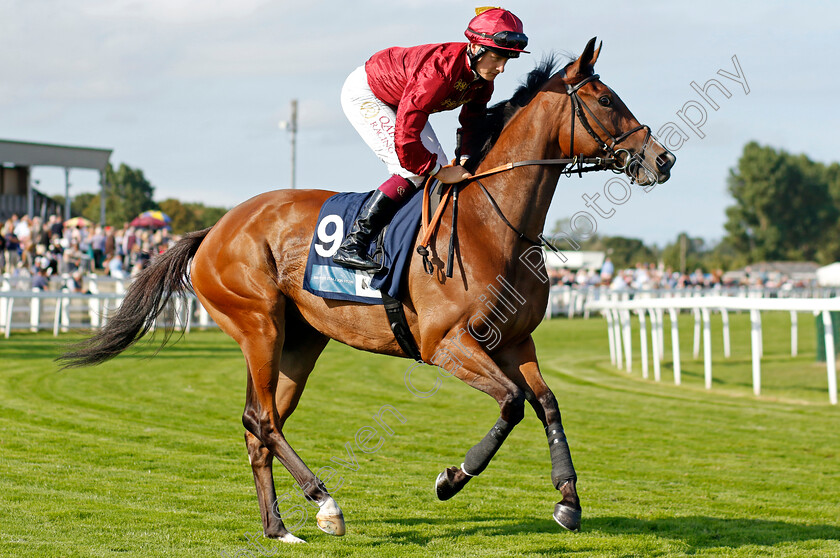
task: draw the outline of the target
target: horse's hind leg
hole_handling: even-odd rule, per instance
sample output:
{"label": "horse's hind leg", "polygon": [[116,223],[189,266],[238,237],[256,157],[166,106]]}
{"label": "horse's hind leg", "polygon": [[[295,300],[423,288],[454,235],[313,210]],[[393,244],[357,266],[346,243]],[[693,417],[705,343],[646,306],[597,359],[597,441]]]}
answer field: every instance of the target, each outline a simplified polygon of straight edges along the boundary
{"label": "horse's hind leg", "polygon": [[273,480],[272,465],[273,457],[269,450],[252,434],[246,430],[245,436],[246,445],[254,477],[265,537],[279,540],[290,543],[304,542],[288,531],[278,511],[276,493]]}
{"label": "horse's hind leg", "polygon": [[288,443],[282,433],[283,425],[296,406],[302,393],[306,380],[328,340],[307,325],[296,320],[286,324],[269,313],[251,318],[261,322],[258,336],[249,336],[240,343],[248,363],[249,385],[242,423],[255,440],[245,436],[254,472],[263,523],[266,536],[283,539],[288,531],[277,516],[276,497],[271,474],[271,455],[276,456],[300,486],[305,497],[319,505],[320,509],[316,516],[319,528],[330,534],[343,535],[345,530],[342,513],[326,489]]}
{"label": "horse's hind leg", "polygon": [[[304,542],[289,531],[281,518],[273,477],[273,456],[268,448],[253,434],[246,429],[245,438],[250,463],[252,468],[264,531],[265,537],[281,540],[288,543]],[[281,365],[285,371],[297,370],[294,383],[278,387],[275,400],[282,426],[295,409],[303,391],[308,374],[312,367],[294,366],[289,361],[293,350],[289,338],[281,360]],[[326,342],[315,335],[293,345],[298,351],[311,347],[312,360],[313,364]],[[248,401],[254,401],[256,396],[251,375],[249,370],[247,379]]]}

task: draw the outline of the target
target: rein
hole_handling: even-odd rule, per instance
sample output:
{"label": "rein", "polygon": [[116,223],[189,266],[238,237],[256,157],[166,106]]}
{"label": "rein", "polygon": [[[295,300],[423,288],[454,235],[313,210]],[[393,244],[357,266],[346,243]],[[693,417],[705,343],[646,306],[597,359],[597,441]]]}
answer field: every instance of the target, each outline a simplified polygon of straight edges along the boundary
{"label": "rein", "polygon": [[582,173],[616,168],[616,159],[599,157],[587,158],[573,158],[529,160],[507,163],[479,173],[460,183],[448,186],[443,193],[439,204],[433,216],[429,217],[429,207],[430,191],[433,180],[431,176],[427,178],[424,188],[422,211],[422,225],[423,235],[416,250],[423,258],[424,268],[430,275],[434,270],[428,257],[429,253],[428,247],[432,236],[436,230],[449,199],[450,194],[453,194],[453,233],[450,241],[448,262],[446,274],[448,278],[452,276],[452,263],[454,251],[454,234],[455,220],[457,216],[457,202],[459,188],[472,182],[477,183],[493,209],[505,225],[517,234],[518,238],[538,247],[546,244],[541,240],[534,240],[518,230],[506,217],[490,193],[479,179],[524,166],[544,165],[549,166],[560,165],[565,166],[569,165],[578,166],[576,170],[567,170],[567,176],[571,176],[573,172],[581,175]]}
{"label": "rein", "polygon": [[[617,158],[603,158],[599,157],[587,158],[574,157],[574,158],[528,160],[515,162],[511,162],[495,167],[472,176],[466,182],[475,180],[523,166],[540,165],[578,165],[578,170],[574,171],[578,173],[611,169],[615,168]],[[593,165],[589,167],[583,167],[583,165]]]}
{"label": "rein", "polygon": [[[422,225],[423,235],[417,248],[417,252],[423,257],[425,270],[431,274],[433,268],[428,258],[429,254],[428,248],[431,238],[436,230],[450,195],[455,192],[453,202],[457,202],[457,187],[473,182],[477,183],[492,207],[505,225],[517,234],[518,238],[537,246],[545,245],[543,241],[532,239],[514,227],[506,217],[490,193],[479,179],[525,166],[545,165],[549,166],[560,165],[565,166],[569,165],[578,166],[576,170],[569,169],[566,174],[570,177],[573,172],[579,175],[585,172],[589,172],[617,168],[616,164],[617,159],[596,157],[588,158],[575,157],[571,158],[528,160],[507,163],[477,174],[457,185],[448,185],[433,216],[429,217],[429,208],[430,188],[433,181],[431,176],[427,178],[424,188],[424,199],[422,209]],[[451,262],[453,250],[452,242],[450,242],[450,264],[447,271],[447,276],[451,277]],[[453,203],[453,216],[458,213]]]}

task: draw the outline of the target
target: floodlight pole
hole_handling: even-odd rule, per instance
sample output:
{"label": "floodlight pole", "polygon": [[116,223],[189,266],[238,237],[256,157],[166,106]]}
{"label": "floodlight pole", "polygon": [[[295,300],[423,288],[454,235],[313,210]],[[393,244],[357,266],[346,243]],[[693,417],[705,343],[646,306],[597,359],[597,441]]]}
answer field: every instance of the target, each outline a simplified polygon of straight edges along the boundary
{"label": "floodlight pole", "polygon": [[106,205],[107,187],[106,176],[104,171],[100,171],[100,224],[103,228],[106,223]]}
{"label": "floodlight pole", "polygon": [[279,122],[279,127],[282,129],[287,129],[290,135],[291,147],[291,168],[290,187],[295,190],[296,180],[296,136],[298,127],[297,124],[298,102],[295,98],[291,102],[291,115],[289,121],[283,121]]}
{"label": "floodlight pole", "polygon": [[64,220],[69,220],[71,216],[70,179],[69,181],[70,168],[65,167],[65,195]]}
{"label": "floodlight pole", "polygon": [[291,150],[291,178],[290,183],[293,190],[296,186],[296,144],[297,122],[298,103],[296,99],[291,101],[291,118],[289,132],[290,130]]}

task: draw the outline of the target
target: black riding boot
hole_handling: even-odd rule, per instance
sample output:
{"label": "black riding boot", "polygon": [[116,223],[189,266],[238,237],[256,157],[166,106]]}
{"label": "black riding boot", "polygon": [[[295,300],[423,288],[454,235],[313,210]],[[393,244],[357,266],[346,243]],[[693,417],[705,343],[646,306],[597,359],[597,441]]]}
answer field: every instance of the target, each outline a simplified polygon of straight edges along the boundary
{"label": "black riding boot", "polygon": [[367,253],[370,243],[386,224],[390,222],[400,205],[379,190],[375,190],[364,204],[350,231],[345,238],[332,260],[337,264],[347,268],[363,270],[378,270],[381,266],[370,258]]}

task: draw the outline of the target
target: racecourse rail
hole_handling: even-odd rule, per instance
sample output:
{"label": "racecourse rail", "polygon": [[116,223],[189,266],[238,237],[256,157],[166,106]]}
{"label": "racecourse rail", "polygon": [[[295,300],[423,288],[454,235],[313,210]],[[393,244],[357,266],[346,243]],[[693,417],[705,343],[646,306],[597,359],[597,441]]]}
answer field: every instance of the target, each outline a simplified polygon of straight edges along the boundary
{"label": "racecourse rail", "polygon": [[628,372],[632,372],[632,342],[631,311],[639,316],[642,376],[648,378],[648,363],[646,315],[651,319],[651,348],[655,381],[661,381],[661,360],[664,356],[664,312],[668,311],[671,323],[671,336],[674,382],[679,386],[681,379],[679,330],[679,310],[687,310],[694,314],[694,357],[699,356],[701,321],[705,388],[712,389],[711,331],[710,314],[714,311],[721,312],[723,327],[724,357],[730,357],[729,311],[749,311],[751,320],[752,383],[755,395],[761,394],[761,358],[763,354],[763,340],[761,322],[761,311],[788,311],[791,318],[791,355],[796,356],[798,351],[797,312],[811,312],[823,318],[829,402],[836,405],[838,401],[837,377],[831,312],[840,311],[840,298],[757,298],[724,296],[676,297],[668,298],[604,299],[586,303],[589,310],[600,310],[606,319],[611,362],[620,368],[624,365]]}
{"label": "racecourse rail", "polygon": [[[712,374],[710,313],[720,312],[723,324],[724,357],[730,357],[729,311],[750,311],[751,322],[753,392],[759,396],[761,391],[761,357],[763,353],[761,323],[761,311],[788,311],[791,318],[791,356],[798,355],[797,312],[810,312],[823,317],[826,355],[833,355],[835,343],[830,312],[840,311],[840,302],[835,289],[813,288],[786,290],[739,287],[730,289],[637,290],[611,290],[605,287],[582,287],[556,286],[551,288],[545,315],[547,319],[559,316],[588,318],[592,311],[600,312],[606,319],[611,363],[619,367],[625,366],[628,373],[632,371],[631,312],[639,317],[642,376],[649,377],[647,317],[650,316],[653,371],[655,381],[661,381],[661,361],[664,357],[664,311],[670,315],[674,382],[681,384],[679,332],[679,312],[688,311],[694,315],[694,357],[698,358],[701,345],[701,323],[705,387],[711,390]],[[121,304],[129,281],[89,274],[86,278],[87,293],[72,293],[61,287],[61,277],[54,280],[54,290],[27,289],[30,278],[4,275],[0,281],[0,329],[8,339],[12,330],[52,330],[54,335],[74,329],[97,329],[107,324],[108,312]],[[217,327],[194,295],[185,298],[175,297],[167,312],[156,320],[155,326],[169,326],[188,332],[196,325],[200,328]],[[826,362],[830,403],[837,404],[837,376],[835,359],[827,357]]]}
{"label": "racecourse rail", "polygon": [[[109,278],[90,274],[86,279],[87,293],[74,293],[56,283],[54,290],[24,289],[22,285],[30,283],[29,277],[12,277],[5,274],[0,282],[0,328],[5,338],[9,338],[12,330],[28,330],[34,332],[51,328],[54,335],[74,329],[98,329],[107,323],[109,312],[121,304],[129,281]],[[174,297],[168,311],[158,318],[153,327],[168,326],[187,332],[196,325],[200,328],[217,327],[194,294],[185,298]]]}

